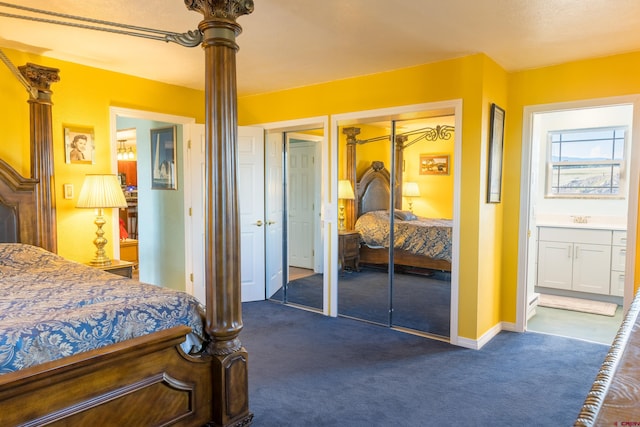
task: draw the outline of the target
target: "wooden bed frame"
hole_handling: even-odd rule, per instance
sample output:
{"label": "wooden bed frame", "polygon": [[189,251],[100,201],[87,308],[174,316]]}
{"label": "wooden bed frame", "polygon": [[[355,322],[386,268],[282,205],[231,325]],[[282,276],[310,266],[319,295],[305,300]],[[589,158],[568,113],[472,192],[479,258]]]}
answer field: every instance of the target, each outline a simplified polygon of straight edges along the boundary
{"label": "wooden bed frame", "polygon": [[[237,198],[237,94],[235,78],[236,37],[242,29],[236,22],[236,17],[253,12],[252,0],[227,0],[219,1],[185,0],[187,8],[201,13],[205,18],[200,24],[205,55],[207,172],[205,268],[206,276],[206,309],[205,330],[209,338],[202,353],[196,356],[186,355],[179,346],[190,330],[187,326],[174,328],[0,376],[0,413],[4,425],[184,425],[245,426],[251,424],[253,416],[249,411],[248,396],[247,354],[238,337],[242,327],[240,288],[238,203]],[[0,159],[0,217],[4,219],[0,237],[34,245],[56,252],[55,208],[53,169],[50,84],[57,81],[57,70],[28,64],[19,70],[30,85],[32,178],[25,178]]]}
{"label": "wooden bed frame", "polygon": [[615,426],[636,425],[640,422],[640,408],[638,402],[638,396],[640,392],[640,366],[638,362],[640,358],[640,289],[636,294],[626,314],[582,407],[574,425],[576,427]]}
{"label": "wooden bed frame", "polygon": [[[356,187],[358,191],[356,195],[358,216],[376,210],[389,210],[390,188],[390,175],[382,162],[375,160],[362,176]],[[451,271],[451,264],[449,260],[435,259],[422,255],[417,255],[401,249],[393,249],[393,265],[398,266],[447,271]],[[360,252],[360,263],[379,264],[389,264],[389,250],[385,248],[371,248],[365,245],[361,245]]]}

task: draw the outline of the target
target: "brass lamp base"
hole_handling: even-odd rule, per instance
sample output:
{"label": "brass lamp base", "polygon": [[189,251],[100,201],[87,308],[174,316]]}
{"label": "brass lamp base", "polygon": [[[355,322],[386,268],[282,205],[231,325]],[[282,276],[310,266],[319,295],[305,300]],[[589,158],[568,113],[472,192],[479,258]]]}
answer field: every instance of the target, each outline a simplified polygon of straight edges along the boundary
{"label": "brass lamp base", "polygon": [[339,209],[339,231],[344,231],[345,229],[345,216],[344,211],[345,209],[344,204],[340,204]]}
{"label": "brass lamp base", "polygon": [[96,218],[94,222],[97,226],[96,237],[93,242],[97,249],[95,255],[94,259],[89,262],[90,265],[95,266],[108,266],[112,264],[111,260],[106,254],[104,247],[108,241],[103,237],[105,233],[102,229],[103,226],[106,222],[103,216],[103,209],[99,208],[101,209],[97,209],[97,214]]}

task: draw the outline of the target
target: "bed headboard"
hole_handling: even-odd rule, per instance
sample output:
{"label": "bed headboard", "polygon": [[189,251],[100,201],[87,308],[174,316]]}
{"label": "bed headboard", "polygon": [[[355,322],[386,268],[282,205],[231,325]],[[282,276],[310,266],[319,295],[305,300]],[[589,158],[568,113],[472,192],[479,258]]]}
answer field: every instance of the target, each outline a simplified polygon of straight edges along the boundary
{"label": "bed headboard", "polygon": [[358,217],[368,212],[379,210],[388,210],[390,198],[390,175],[383,162],[379,161],[373,161],[369,169],[365,171],[357,185],[358,191],[357,199],[358,203]]}
{"label": "bed headboard", "polygon": [[4,161],[0,159],[0,243],[14,243],[18,242],[39,245],[36,209],[36,198],[35,191],[38,181],[33,179],[28,179],[23,177]]}

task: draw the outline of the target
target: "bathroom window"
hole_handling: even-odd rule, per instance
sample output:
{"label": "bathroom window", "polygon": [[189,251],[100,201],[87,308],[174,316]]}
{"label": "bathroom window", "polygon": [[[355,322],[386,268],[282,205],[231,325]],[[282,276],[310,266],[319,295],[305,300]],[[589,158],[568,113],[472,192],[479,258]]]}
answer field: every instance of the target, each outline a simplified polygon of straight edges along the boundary
{"label": "bathroom window", "polygon": [[627,136],[627,127],[608,127],[600,128],[549,132],[548,137],[547,170],[547,196],[568,198],[575,197],[583,198],[587,197],[598,198],[621,197],[624,184],[625,149]]}

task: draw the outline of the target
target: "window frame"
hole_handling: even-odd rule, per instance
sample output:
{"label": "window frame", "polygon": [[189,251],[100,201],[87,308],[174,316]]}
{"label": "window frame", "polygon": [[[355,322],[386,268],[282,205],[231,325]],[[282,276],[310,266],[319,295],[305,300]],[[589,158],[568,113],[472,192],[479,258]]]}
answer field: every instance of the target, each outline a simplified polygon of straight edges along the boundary
{"label": "window frame", "polygon": [[[627,184],[625,174],[628,161],[629,126],[604,126],[600,127],[575,129],[553,130],[547,131],[546,158],[546,171],[545,198],[574,199],[624,199],[625,197]],[[572,162],[562,161],[553,162],[553,135],[563,135],[579,133],[598,132],[604,131],[612,131],[610,132],[623,131],[622,159],[618,160],[613,159],[609,160],[597,160]],[[596,166],[600,165],[605,166],[619,166],[619,177],[618,190],[617,194],[605,194],[599,193],[591,194],[569,193],[553,193],[554,168],[556,165],[571,166]]]}

